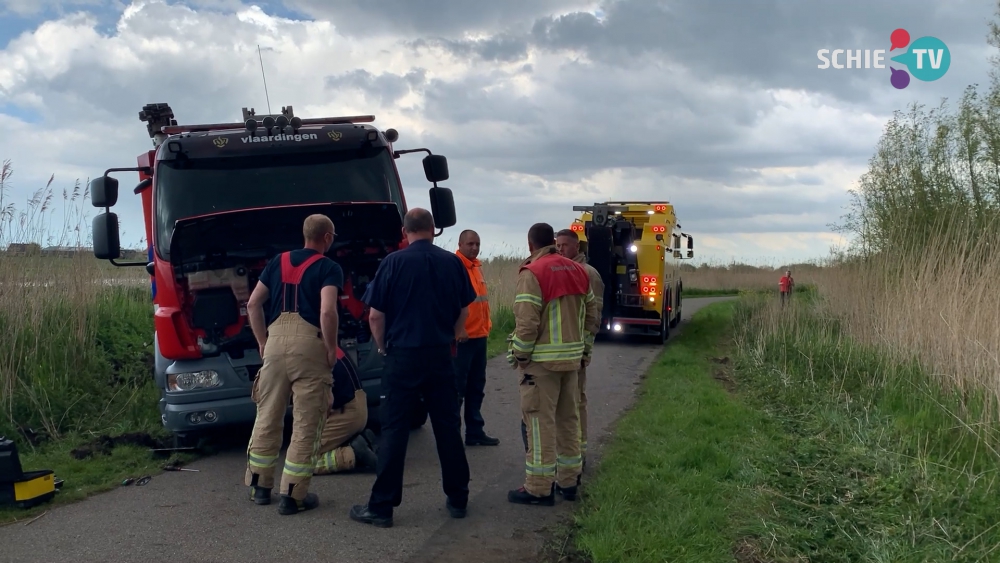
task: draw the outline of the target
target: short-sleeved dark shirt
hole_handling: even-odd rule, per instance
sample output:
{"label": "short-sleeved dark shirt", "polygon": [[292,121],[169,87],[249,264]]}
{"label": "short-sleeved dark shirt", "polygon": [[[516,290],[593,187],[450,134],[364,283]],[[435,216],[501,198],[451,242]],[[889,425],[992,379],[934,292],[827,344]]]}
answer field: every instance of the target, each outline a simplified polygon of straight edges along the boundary
{"label": "short-sleeved dark shirt", "polygon": [[[324,258],[311,265],[305,272],[297,289],[298,295],[298,312],[304,320],[319,328],[320,322],[321,291],[324,286],[335,286],[341,292],[344,285],[344,274],[339,264],[328,258]],[[281,255],[279,254],[270,260],[260,275],[259,282],[264,284],[269,290],[269,297],[264,306],[266,324],[269,325],[274,322],[283,310],[283,290],[281,276]],[[311,256],[318,253],[314,250],[304,248],[291,251],[290,261],[293,267],[300,265]],[[291,293],[289,289],[289,296],[288,310],[294,309],[295,304],[291,299]]]}
{"label": "short-sleeved dark shirt", "polygon": [[466,307],[477,298],[466,270],[460,259],[453,253],[436,246],[430,240],[420,240],[409,244],[406,248],[390,253],[381,263],[362,299],[368,306],[385,313],[385,343],[387,347],[410,348],[447,345],[454,341],[456,324],[462,308]]}

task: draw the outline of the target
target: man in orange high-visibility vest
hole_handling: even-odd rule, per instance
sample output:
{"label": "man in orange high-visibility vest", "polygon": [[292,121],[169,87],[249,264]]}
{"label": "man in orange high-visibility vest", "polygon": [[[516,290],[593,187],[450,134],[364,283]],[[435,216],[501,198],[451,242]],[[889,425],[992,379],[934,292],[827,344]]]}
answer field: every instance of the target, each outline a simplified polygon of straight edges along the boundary
{"label": "man in orange high-visibility vest", "polygon": [[481,409],[485,394],[488,336],[492,327],[487,289],[480,262],[477,258],[480,251],[481,242],[478,234],[471,230],[465,230],[460,234],[458,249],[456,253],[466,268],[477,297],[473,303],[469,305],[469,313],[465,325],[468,339],[457,343],[457,354],[454,361],[460,405],[464,404],[465,442],[467,446],[481,445],[496,446],[501,440],[487,435],[484,430],[485,423],[481,413]]}

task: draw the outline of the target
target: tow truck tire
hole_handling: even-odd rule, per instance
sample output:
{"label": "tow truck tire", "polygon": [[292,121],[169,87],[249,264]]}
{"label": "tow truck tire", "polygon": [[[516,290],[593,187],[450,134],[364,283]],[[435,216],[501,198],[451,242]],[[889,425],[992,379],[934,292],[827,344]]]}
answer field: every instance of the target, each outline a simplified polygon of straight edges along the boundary
{"label": "tow truck tire", "polygon": [[[670,314],[667,309],[667,305],[664,305],[661,311],[661,316],[660,329],[659,333],[656,337],[657,344],[661,345],[665,344],[669,337],[670,327],[671,327]],[[669,296],[665,301],[668,303],[672,300]]]}
{"label": "tow truck tire", "polygon": [[682,287],[678,286],[676,290],[676,303],[674,309],[675,317],[671,319],[670,324],[671,328],[675,327],[680,324],[682,313]]}

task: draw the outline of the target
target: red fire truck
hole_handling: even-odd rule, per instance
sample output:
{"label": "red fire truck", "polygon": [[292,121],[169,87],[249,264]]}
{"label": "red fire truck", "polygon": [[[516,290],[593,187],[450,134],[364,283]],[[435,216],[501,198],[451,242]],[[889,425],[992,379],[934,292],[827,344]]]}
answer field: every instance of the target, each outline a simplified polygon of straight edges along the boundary
{"label": "red fire truck", "polygon": [[[449,178],[447,159],[426,149],[393,150],[398,134],[394,129],[380,130],[370,125],[375,116],[299,118],[288,105],[278,114],[260,116],[243,107],[243,123],[178,125],[168,104],[147,104],[138,115],[146,124],[154,148],[139,155],[137,168],[112,168],[89,184],[93,206],[105,209],[93,219],[94,256],[121,267],[144,267],[150,276],[154,311],[155,382],[162,392],[159,406],[163,425],[183,441],[208,429],[254,421],[256,411],[249,392],[262,362],[248,322],[246,305],[260,273],[270,257],[302,246],[302,222],[307,215],[323,212],[334,221],[338,235],[328,255],[344,269],[345,284],[340,300],[340,345],[357,367],[369,401],[370,420],[377,421],[382,363],[368,327],[366,306],[359,300],[381,261],[389,253],[407,245],[400,231],[407,206],[395,160],[405,153],[426,152],[423,162],[435,224],[441,230],[457,223],[452,191],[436,184]],[[118,201],[118,180],[108,175],[115,172],[138,172],[139,181],[133,192],[141,197],[148,253],[147,260],[122,263],[118,216],[110,210]],[[414,426],[426,421],[426,410],[415,405]]]}

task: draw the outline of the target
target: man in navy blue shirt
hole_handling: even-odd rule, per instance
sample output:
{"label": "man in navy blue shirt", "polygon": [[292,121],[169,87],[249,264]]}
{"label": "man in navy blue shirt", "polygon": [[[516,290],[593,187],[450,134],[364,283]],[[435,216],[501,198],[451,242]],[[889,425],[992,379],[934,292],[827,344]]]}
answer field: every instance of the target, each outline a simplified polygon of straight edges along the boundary
{"label": "man in navy blue shirt", "polygon": [[279,514],[293,514],[318,507],[318,496],[308,491],[323,425],[332,402],[332,369],[337,360],[339,315],[337,311],[338,293],[345,283],[341,266],[323,255],[330,250],[335,234],[334,225],[328,216],[316,214],[306,218],[303,225],[304,248],[280,254],[270,261],[261,274],[248,303],[249,323],[258,343],[263,363],[250,394],[257,405],[257,415],[247,454],[246,484],[250,487],[250,499],[261,505],[270,503],[275,469],[282,440],[283,423],[290,396],[293,400],[293,430],[282,473]]}
{"label": "man in navy blue shirt", "polygon": [[468,498],[469,468],[463,445],[453,362],[454,342],[467,340],[465,325],[468,308],[477,296],[458,256],[433,244],[434,232],[433,216],[426,209],[414,208],[405,214],[402,234],[407,238],[408,246],[387,256],[380,265],[362,300],[369,305],[372,335],[384,360],[382,391],[385,397],[380,406],[382,433],[378,451],[377,476],[367,505],[355,505],[349,513],[352,520],[391,528],[393,508],[401,505],[404,465],[410,430],[410,411],[421,396],[425,401],[437,444],[447,508],[453,518],[465,517]]}

